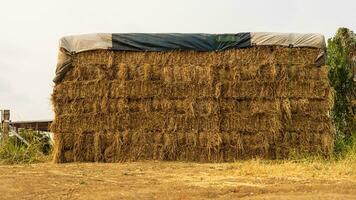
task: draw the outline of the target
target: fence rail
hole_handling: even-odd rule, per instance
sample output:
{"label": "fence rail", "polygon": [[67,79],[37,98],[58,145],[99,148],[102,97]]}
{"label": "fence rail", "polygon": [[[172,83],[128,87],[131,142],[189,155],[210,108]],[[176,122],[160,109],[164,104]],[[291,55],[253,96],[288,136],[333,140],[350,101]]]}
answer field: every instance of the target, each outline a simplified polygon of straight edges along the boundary
{"label": "fence rail", "polygon": [[40,121],[20,121],[10,122],[10,125],[16,128],[17,131],[19,128],[30,129],[40,131],[45,131],[49,132],[50,130],[50,126],[52,122],[51,120],[44,120]]}
{"label": "fence rail", "polygon": [[9,126],[14,127],[16,132],[21,128],[26,129],[30,129],[38,131],[44,131],[49,132],[50,130],[50,126],[52,122],[52,120],[40,120],[34,121],[36,120],[30,121],[11,121],[10,118],[10,111],[8,110],[0,110],[1,112],[1,125],[2,129],[5,134],[5,136],[8,135],[9,130]]}

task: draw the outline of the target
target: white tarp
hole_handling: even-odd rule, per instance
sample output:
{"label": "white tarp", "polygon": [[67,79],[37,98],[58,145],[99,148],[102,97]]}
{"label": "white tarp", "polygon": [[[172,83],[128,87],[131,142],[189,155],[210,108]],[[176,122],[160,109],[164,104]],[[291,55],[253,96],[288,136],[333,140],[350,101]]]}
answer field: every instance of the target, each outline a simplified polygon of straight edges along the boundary
{"label": "white tarp", "polygon": [[325,43],[325,39],[323,35],[319,34],[309,33],[304,34],[298,33],[278,33],[258,32],[252,32],[251,35],[251,41],[252,45],[260,46],[263,45],[263,46],[270,45],[270,46],[277,45],[283,46],[300,47],[311,47],[316,48],[323,49],[326,47]]}
{"label": "white tarp", "polygon": [[63,48],[70,52],[78,53],[79,52],[97,49],[110,49],[112,46],[112,34],[106,33],[96,33],[94,34],[87,34],[72,36],[67,36],[60,39],[60,48]]}

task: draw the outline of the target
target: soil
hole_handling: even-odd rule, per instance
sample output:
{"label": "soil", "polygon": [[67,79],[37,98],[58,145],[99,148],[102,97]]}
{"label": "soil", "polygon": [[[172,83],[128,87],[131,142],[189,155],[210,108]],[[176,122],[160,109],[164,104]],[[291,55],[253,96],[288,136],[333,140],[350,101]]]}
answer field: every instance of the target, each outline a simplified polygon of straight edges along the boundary
{"label": "soil", "polygon": [[330,166],[317,165],[313,166],[293,164],[284,165],[272,165],[247,162],[238,164],[207,164],[172,162],[151,162],[144,162],[105,164],[101,163],[83,163],[61,164],[45,163],[26,165],[0,165],[0,199],[356,199],[356,180],[353,168],[346,167],[345,173],[337,172]]}

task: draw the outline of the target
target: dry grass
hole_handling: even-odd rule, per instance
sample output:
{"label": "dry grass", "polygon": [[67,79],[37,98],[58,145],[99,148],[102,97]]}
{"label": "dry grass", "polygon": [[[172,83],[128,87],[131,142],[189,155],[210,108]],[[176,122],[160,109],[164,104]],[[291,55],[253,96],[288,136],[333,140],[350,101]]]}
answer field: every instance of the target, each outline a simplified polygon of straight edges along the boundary
{"label": "dry grass", "polygon": [[269,161],[257,160],[245,161],[241,163],[233,163],[227,168],[231,168],[231,169],[223,173],[242,176],[251,176],[251,175],[260,177],[281,178],[286,178],[290,177],[294,179],[344,179],[352,179],[356,180],[356,160],[347,160],[339,161],[340,162],[333,161],[317,160],[295,161]]}
{"label": "dry grass", "polygon": [[[327,162],[320,160],[290,161],[276,161],[250,160],[241,162],[227,163],[204,164],[198,163],[172,162],[155,162],[101,163],[84,163],[56,164],[48,163],[25,165],[0,166],[0,192],[4,199],[51,199],[55,198],[64,199],[205,199],[209,198],[218,199],[337,199],[356,199],[356,165],[355,161]],[[9,189],[9,185],[14,186]]]}

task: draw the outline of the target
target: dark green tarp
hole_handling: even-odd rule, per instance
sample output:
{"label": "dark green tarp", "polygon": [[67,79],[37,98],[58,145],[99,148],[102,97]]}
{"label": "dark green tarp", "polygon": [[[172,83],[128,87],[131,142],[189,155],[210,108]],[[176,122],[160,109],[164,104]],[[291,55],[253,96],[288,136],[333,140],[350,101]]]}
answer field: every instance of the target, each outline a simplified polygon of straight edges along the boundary
{"label": "dark green tarp", "polygon": [[251,46],[251,37],[250,33],[224,34],[184,34],[180,33],[158,34],[136,33],[132,33],[128,34],[112,34],[112,50],[133,51],[160,51],[183,50],[208,51],[219,51],[228,49],[233,48],[242,48]]}

